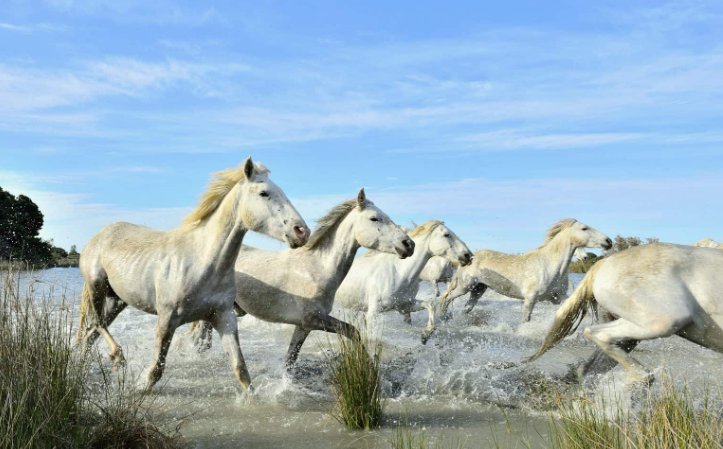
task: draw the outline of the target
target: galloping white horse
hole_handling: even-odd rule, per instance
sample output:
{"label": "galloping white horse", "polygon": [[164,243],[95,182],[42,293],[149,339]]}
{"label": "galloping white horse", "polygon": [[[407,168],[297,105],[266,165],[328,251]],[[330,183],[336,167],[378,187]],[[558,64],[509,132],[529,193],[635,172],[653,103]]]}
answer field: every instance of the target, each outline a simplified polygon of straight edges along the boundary
{"label": "galloping white horse", "polygon": [[435,316],[433,304],[420,301],[415,298],[419,288],[419,274],[432,256],[443,256],[464,266],[471,262],[472,254],[465,244],[442,222],[433,220],[415,228],[409,235],[414,240],[415,248],[414,254],[409,259],[399,260],[391,255],[371,251],[355,263],[337,291],[336,297],[340,304],[348,308],[367,312],[367,325],[371,325],[372,321],[378,313],[392,310],[396,310],[403,314],[427,309],[429,313],[428,323],[421,337],[424,343],[435,330]]}
{"label": "galloping white horse", "polygon": [[419,275],[420,281],[426,281],[430,283],[437,298],[441,294],[438,285],[441,282],[449,282],[452,278],[454,274],[455,268],[454,264],[445,258],[440,256],[433,256],[427,263]]}
{"label": "galloping white horse", "polygon": [[572,334],[589,307],[597,304],[617,319],[585,328],[583,334],[611,358],[622,365],[631,380],[652,381],[652,375],[645,370],[642,365],[628,354],[637,341],[665,337],[676,334],[700,345],[719,352],[723,352],[723,262],[723,252],[717,249],[654,243],[630,248],[602,259],[594,265],[574,292],[557,311],[554,323],[541,348],[528,361],[535,360],[566,336]]}
{"label": "galloping white horse", "polygon": [[557,296],[566,293],[568,286],[568,267],[573,255],[578,248],[601,247],[608,250],[612,245],[612,241],[604,234],[574,219],[563,219],[551,227],[542,246],[530,252],[518,256],[489,250],[482,250],[475,253],[474,260],[470,266],[458,270],[441,301],[441,314],[445,317],[449,306],[454,299],[470,291],[470,297],[464,310],[469,313],[488,287],[505,296],[524,300],[523,311],[523,322],[529,321],[535,304],[538,300],[550,299],[554,301]]}
{"label": "galloping white horse", "polygon": [[[340,333],[348,338],[359,338],[359,333],[352,325],[330,316],[334,300],[334,294],[349,270],[359,247],[371,248],[403,258],[408,257],[414,252],[414,242],[383,212],[367,199],[362,188],[357,199],[341,203],[319,220],[318,229],[313,233],[305,247],[293,250],[267,251],[244,246],[236,262],[237,295],[236,303],[242,316],[247,313],[266,321],[294,324],[296,326],[286,357],[286,367],[293,365],[306,338],[313,329]],[[206,323],[203,328],[196,326],[194,332],[197,348],[210,347],[210,329]]]}
{"label": "galloping white horse", "polygon": [[714,240],[709,238],[705,238],[695,243],[693,246],[700,247],[705,247],[712,248],[723,249],[723,244],[719,243]]}
{"label": "galloping white horse", "polygon": [[[111,348],[110,356],[116,366],[124,362],[122,351],[107,329],[120,312],[128,305],[158,316],[156,329],[154,361],[148,374],[149,389],[161,378],[169,345],[177,326],[200,319],[210,320],[220,335],[236,378],[244,389],[251,389],[250,378],[239,345],[236,318],[233,307],[236,290],[233,269],[246,230],[253,230],[287,242],[293,247],[303,245],[307,240],[309,233],[305,223],[280,188],[268,178],[268,170],[261,165],[255,165],[249,157],[244,164],[218,173],[196,208],[177,229],[161,231],[127,223],[117,223],[110,225],[94,236],[82,252],[80,259],[80,269],[85,281],[82,298],[79,338],[90,346],[100,333]],[[106,308],[106,298],[114,306]]]}

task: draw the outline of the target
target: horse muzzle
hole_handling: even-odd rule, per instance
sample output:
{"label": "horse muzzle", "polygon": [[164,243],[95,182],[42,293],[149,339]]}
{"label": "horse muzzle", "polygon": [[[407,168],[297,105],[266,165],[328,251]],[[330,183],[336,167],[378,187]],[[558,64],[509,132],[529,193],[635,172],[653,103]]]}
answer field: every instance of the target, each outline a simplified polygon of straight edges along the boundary
{"label": "horse muzzle", "polygon": [[467,266],[471,264],[473,256],[471,252],[466,252],[458,259],[461,266]]}
{"label": "horse muzzle", "polygon": [[397,254],[403,259],[409,257],[413,254],[415,246],[414,241],[409,238],[405,238],[402,242],[402,248],[398,247],[396,249]]}
{"label": "horse muzzle", "polygon": [[307,226],[300,224],[298,224],[293,227],[293,237],[287,237],[288,243],[291,248],[297,248],[302,246],[306,244],[310,235],[310,232]]}

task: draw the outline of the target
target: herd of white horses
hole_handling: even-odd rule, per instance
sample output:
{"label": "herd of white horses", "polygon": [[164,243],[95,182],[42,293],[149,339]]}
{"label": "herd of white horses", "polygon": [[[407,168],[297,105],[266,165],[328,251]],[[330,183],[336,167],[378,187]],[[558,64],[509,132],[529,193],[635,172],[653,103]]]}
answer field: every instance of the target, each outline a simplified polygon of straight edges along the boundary
{"label": "herd of white horses", "polygon": [[[114,365],[124,363],[123,351],[107,328],[127,305],[157,316],[154,359],[147,376],[149,390],[161,378],[172,337],[179,326],[193,321],[193,341],[200,350],[210,347],[212,329],[217,331],[240,387],[253,391],[239,342],[237,318],[246,314],[271,322],[295,325],[285,360],[287,368],[294,364],[311,330],[339,333],[352,340],[361,338],[356,327],[330,315],[334,304],[366,313],[367,326],[382,312],[396,310],[411,324],[410,313],[427,309],[429,318],[421,338],[425,344],[436,328],[438,318],[449,318],[448,307],[455,298],[470,293],[465,309],[468,313],[488,288],[506,296],[523,300],[522,321],[529,321],[537,301],[546,300],[561,303],[551,329],[539,351],[528,360],[535,360],[575,329],[589,309],[599,318],[584,333],[600,350],[578,368],[581,376],[603,365],[607,370],[619,362],[633,380],[652,381],[650,373],[629,354],[638,341],[676,335],[723,353],[723,246],[707,239],[694,246],[653,243],[611,254],[596,263],[568,298],[568,268],[573,256],[586,248],[610,249],[613,243],[606,235],[573,219],[562,220],[550,228],[543,244],[529,253],[514,255],[484,249],[474,254],[442,221],[432,220],[407,231],[392,220],[360,191],[355,199],[341,203],[320,220],[313,234],[281,189],[269,179],[269,170],[248,158],[241,166],[217,173],[194,211],[173,231],[160,231],[127,223],[110,224],[91,239],[81,254],[80,269],[84,279],[78,337],[88,348],[101,335],[107,342]],[[290,248],[273,252],[241,245],[248,229],[287,243]],[[450,283],[439,301],[416,299],[420,280]],[[365,255],[356,257],[361,247],[368,249]]]}

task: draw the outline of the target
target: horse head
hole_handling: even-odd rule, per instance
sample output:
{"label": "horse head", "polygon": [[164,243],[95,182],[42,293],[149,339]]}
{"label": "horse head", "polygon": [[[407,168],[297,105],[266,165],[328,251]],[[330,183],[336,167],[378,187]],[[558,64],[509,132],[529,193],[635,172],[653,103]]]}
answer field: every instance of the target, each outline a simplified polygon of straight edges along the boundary
{"label": "horse head", "polygon": [[472,253],[463,241],[457,237],[455,233],[451,230],[441,221],[431,221],[420,226],[415,230],[418,236],[425,233],[429,233],[428,242],[428,246],[429,250],[433,256],[440,256],[455,264],[457,263],[462,266],[466,266],[470,264],[472,260]]}
{"label": "horse head", "polygon": [[407,258],[413,254],[415,245],[401,227],[395,223],[379,208],[367,199],[363,187],[358,193],[356,206],[353,212],[353,230],[354,238],[360,246],[382,252],[398,254],[400,258]]}
{"label": "horse head", "polygon": [[239,181],[240,187],[239,203],[242,207],[238,210],[239,218],[246,229],[262,233],[279,240],[287,243],[293,248],[301,246],[305,244],[310,234],[308,226],[284,193],[282,189],[269,179],[269,171],[262,164],[254,164],[250,157],[243,163],[243,175]]}

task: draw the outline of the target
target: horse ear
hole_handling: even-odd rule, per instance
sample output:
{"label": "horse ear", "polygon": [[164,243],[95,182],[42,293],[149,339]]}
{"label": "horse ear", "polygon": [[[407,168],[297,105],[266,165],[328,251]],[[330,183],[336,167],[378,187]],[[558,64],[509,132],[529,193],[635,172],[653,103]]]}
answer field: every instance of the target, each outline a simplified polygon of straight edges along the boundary
{"label": "horse ear", "polygon": [[357,199],[357,204],[360,209],[364,209],[364,208],[366,204],[366,197],[365,193],[364,188],[361,188],[358,194]]}
{"label": "horse ear", "polygon": [[251,180],[252,177],[254,172],[254,164],[251,157],[248,157],[244,164],[244,174],[247,180]]}

